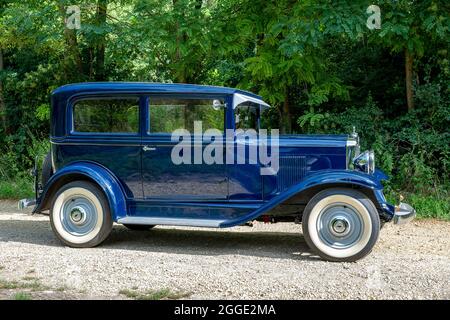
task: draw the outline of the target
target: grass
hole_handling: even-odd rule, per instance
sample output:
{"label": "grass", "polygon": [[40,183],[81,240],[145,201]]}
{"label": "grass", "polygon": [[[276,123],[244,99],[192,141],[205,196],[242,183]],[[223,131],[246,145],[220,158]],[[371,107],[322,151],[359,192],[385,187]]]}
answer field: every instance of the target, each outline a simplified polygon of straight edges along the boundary
{"label": "grass", "polygon": [[67,290],[68,288],[66,286],[63,286],[56,288],[56,291],[61,292],[63,292]]}
{"label": "grass", "polygon": [[427,196],[415,194],[408,194],[404,201],[409,203],[416,210],[418,218],[437,218],[437,219],[450,221],[450,195],[447,196],[444,194],[437,196]]}
{"label": "grass", "polygon": [[10,199],[15,200],[23,198],[29,198],[34,196],[33,187],[33,183],[31,179],[23,178],[19,178],[12,181],[4,180],[0,180],[0,199]]}
{"label": "grass", "polygon": [[40,291],[48,289],[49,288],[40,283],[40,281],[34,278],[35,279],[30,279],[30,281],[23,282],[15,281],[8,281],[1,279],[0,280],[0,289],[29,289],[33,291]]}
{"label": "grass", "polygon": [[19,282],[15,281],[7,281],[0,279],[0,289],[16,289],[21,288],[21,284]]}
{"label": "grass", "polygon": [[14,294],[12,298],[15,300],[32,300],[32,298],[30,294],[25,292],[18,292]]}
{"label": "grass", "polygon": [[129,298],[137,300],[159,300],[166,299],[175,300],[183,298],[189,296],[189,294],[180,292],[174,292],[169,289],[153,290],[149,290],[144,292],[140,292],[136,290],[124,289],[119,291],[119,294],[123,295]]}
{"label": "grass", "polygon": [[[43,285],[37,278],[30,276],[24,276],[21,281],[8,281],[0,278],[0,290],[13,290],[11,297],[11,299],[18,300],[32,300],[32,292],[40,292],[50,290],[50,287]],[[62,286],[55,289],[54,291],[59,292],[64,292],[69,288]]]}

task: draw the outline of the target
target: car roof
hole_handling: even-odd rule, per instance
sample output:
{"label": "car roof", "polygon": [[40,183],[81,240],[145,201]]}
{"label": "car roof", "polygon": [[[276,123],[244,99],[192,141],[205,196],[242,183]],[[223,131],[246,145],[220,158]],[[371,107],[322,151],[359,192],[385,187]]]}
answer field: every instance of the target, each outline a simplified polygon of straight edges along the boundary
{"label": "car roof", "polygon": [[237,93],[260,99],[261,97],[250,92],[233,88],[214,86],[187,84],[160,83],[140,82],[85,82],[65,85],[58,88],[52,92],[52,96],[63,96],[67,98],[75,94],[83,93],[124,92],[132,92],[148,94],[155,93],[176,93],[213,94],[225,95]]}

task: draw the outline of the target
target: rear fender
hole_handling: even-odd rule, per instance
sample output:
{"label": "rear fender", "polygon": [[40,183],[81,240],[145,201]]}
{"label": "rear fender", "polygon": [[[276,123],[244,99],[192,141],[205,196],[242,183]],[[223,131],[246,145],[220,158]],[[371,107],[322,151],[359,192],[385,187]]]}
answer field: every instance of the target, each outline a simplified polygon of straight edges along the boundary
{"label": "rear fender", "polygon": [[94,162],[83,161],[72,163],[59,170],[52,175],[45,187],[41,195],[37,200],[37,204],[32,213],[39,213],[50,208],[51,202],[53,197],[62,186],[72,181],[81,180],[86,180],[91,181],[98,185],[104,193],[108,200],[113,221],[115,221],[126,216],[127,210],[125,193],[121,184],[111,171],[101,165]]}

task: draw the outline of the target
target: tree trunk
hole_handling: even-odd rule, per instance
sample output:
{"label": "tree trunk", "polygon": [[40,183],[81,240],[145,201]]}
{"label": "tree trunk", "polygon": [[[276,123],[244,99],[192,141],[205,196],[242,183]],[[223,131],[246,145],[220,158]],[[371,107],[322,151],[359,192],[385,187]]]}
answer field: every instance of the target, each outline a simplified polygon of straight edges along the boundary
{"label": "tree trunk", "polygon": [[[64,36],[67,48],[69,54],[69,58],[73,61],[71,61],[74,65],[76,71],[79,73],[78,78],[83,76],[83,66],[81,56],[79,51],[76,33],[76,30],[70,29],[67,28],[65,18],[66,20],[66,8],[61,0],[58,4],[58,8],[62,17],[64,25]],[[66,70],[66,76],[69,78],[74,78],[70,76],[72,70]]]}
{"label": "tree trunk", "polygon": [[[7,128],[6,113],[6,106],[3,97],[3,83],[1,79],[0,80],[0,115],[1,129],[2,127],[4,133],[8,132]],[[0,50],[0,75],[4,69],[3,58],[3,52],[1,47]]]}
{"label": "tree trunk", "polygon": [[290,111],[289,96],[289,88],[286,88],[285,100],[284,101],[282,107],[280,120],[281,120],[280,132],[283,134],[288,134],[292,132],[292,128]]}
{"label": "tree trunk", "polygon": [[413,56],[409,51],[407,48],[405,51],[405,71],[406,91],[406,95],[407,101],[408,111],[412,111],[414,108],[414,103],[413,82]]}
{"label": "tree trunk", "polygon": [[89,61],[88,66],[89,64],[89,74],[88,76],[90,81],[94,81],[95,79],[94,74],[95,76],[94,66],[94,62],[95,48],[92,47],[92,44],[91,44],[88,49]]}
{"label": "tree trunk", "polygon": [[[96,49],[96,81],[102,81],[106,80],[105,67],[105,49],[106,35],[103,33],[100,37]],[[97,7],[97,16],[96,18],[97,22],[97,26],[102,26],[106,24],[107,13],[107,9],[108,1],[106,0],[98,0]]]}

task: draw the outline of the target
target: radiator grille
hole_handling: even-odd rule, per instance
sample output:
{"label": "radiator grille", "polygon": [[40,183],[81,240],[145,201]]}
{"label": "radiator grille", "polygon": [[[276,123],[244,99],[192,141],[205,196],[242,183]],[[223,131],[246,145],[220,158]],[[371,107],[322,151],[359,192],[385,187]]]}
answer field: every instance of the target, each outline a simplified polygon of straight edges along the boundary
{"label": "radiator grille", "polygon": [[279,162],[280,167],[277,178],[277,190],[280,192],[301,181],[306,174],[306,168],[307,170],[306,161],[306,157],[302,156],[282,156],[279,158],[280,164]]}

